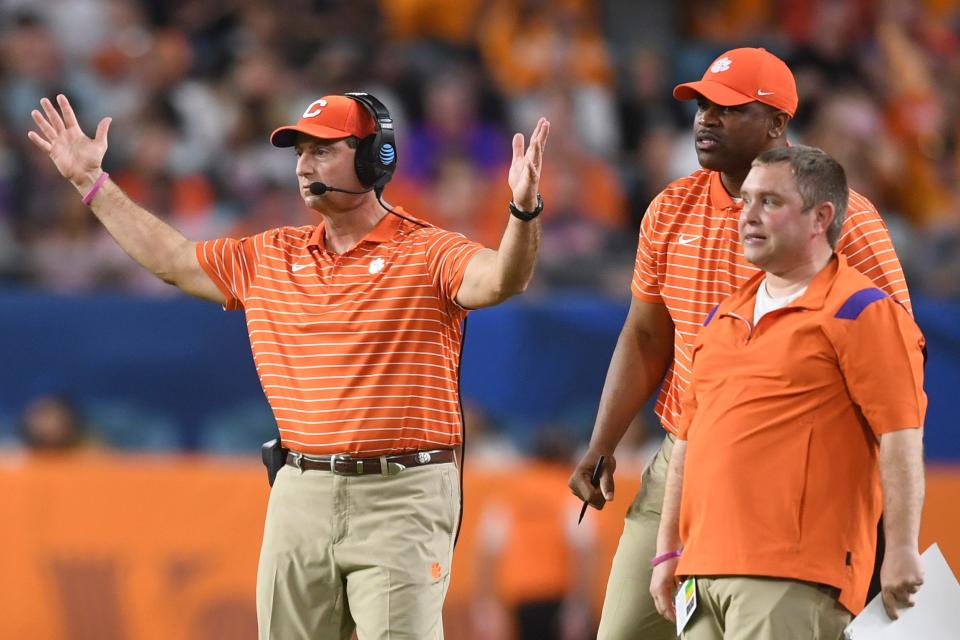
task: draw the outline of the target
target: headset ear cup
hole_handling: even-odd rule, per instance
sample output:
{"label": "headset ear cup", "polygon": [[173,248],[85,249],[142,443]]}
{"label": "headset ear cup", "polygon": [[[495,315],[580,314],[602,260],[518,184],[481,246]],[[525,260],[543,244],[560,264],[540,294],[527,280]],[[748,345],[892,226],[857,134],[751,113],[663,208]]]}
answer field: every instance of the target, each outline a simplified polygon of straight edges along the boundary
{"label": "headset ear cup", "polygon": [[369,186],[374,184],[378,178],[377,165],[375,157],[375,144],[376,134],[372,134],[360,140],[357,147],[355,155],[355,168],[358,179],[365,186]]}

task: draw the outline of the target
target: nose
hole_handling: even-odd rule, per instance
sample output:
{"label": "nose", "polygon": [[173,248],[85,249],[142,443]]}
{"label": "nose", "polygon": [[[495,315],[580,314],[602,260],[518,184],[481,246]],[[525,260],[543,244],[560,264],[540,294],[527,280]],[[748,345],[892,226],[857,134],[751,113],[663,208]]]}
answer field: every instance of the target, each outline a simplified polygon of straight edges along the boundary
{"label": "nose", "polygon": [[302,177],[309,176],[313,171],[312,163],[310,161],[310,154],[306,153],[302,153],[297,157],[296,172],[297,176]]}
{"label": "nose", "polygon": [[717,106],[711,103],[710,103],[700,107],[699,106],[696,118],[697,122],[700,126],[711,127],[717,126],[719,123],[719,112]]}
{"label": "nose", "polygon": [[752,199],[748,201],[745,201],[740,212],[739,221],[739,225],[741,232],[749,226],[751,226],[759,224],[759,212],[761,206],[757,199]]}

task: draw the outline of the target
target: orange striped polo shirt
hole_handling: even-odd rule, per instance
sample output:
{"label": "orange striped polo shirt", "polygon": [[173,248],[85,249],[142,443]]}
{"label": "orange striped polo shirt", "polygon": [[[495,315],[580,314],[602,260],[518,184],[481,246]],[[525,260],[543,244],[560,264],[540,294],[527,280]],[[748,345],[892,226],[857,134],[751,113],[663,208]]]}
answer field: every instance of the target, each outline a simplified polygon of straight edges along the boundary
{"label": "orange striped polo shirt", "polygon": [[465,310],[454,301],[467,264],[482,247],[453,232],[415,224],[388,213],[359,244],[340,255],[325,249],[324,226],[284,227],[241,239],[221,239],[197,243],[197,256],[201,266],[226,297],[225,310],[244,309],[253,356],[261,384],[275,416],[283,444],[292,450],[312,454],[380,455],[405,451],[454,447],[462,441],[462,428],[458,397],[458,371]]}
{"label": "orange striped polo shirt", "polygon": [[[738,222],[742,205],[731,198],[722,184],[719,172],[701,169],[668,185],[650,204],[641,225],[632,289],[633,295],[640,301],[666,304],[675,326],[673,361],[666,374],[656,405],[656,411],[665,429],[676,434],[683,393],[690,380],[691,362],[690,355],[694,340],[710,311],[760,271],[744,258],[738,231]],[[846,219],[835,252],[846,256],[849,264],[865,275],[909,310],[910,302],[906,282],[887,229],[875,207],[867,198],[851,190]]]}

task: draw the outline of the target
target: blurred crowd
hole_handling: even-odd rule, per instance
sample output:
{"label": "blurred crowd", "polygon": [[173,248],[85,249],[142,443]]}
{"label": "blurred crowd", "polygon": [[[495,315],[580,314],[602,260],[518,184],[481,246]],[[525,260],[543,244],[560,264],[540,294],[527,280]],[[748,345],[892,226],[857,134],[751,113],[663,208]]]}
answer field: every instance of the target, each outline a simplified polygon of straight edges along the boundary
{"label": "blurred crowd", "polygon": [[634,3],[629,0],[282,0],[1,0],[0,5],[0,282],[68,292],[117,289],[160,295],[173,291],[135,266],[107,237],[73,191],[25,137],[40,96],[69,95],[88,134],[103,115],[113,116],[106,167],[127,193],[194,239],[247,234],[280,225],[311,222],[295,188],[294,154],[269,146],[269,131],[298,117],[304,106],[322,94],[366,89],[388,104],[397,122],[400,168],[385,197],[411,212],[495,247],[506,220],[506,170],[513,131],[529,132],[540,113],[553,123],[544,178],[544,247],[534,289],[577,288],[626,299],[637,230],[649,200],[671,180],[697,168],[690,131],[693,111],[670,96],[674,83],[698,78],[716,54],[737,45],[765,46],[787,60],[797,77],[801,99],[791,138],[824,148],[844,163],[853,187],[874,200],[891,229],[912,288],[940,296],[960,295],[960,159],[957,126],[960,104],[960,4],[952,0],[749,0]]}

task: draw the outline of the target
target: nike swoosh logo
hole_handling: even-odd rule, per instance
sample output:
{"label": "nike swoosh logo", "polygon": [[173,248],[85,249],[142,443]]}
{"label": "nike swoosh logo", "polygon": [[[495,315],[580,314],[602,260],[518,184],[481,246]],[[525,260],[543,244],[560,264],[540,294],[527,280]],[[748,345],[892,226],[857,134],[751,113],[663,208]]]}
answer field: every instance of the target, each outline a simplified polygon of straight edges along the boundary
{"label": "nike swoosh logo", "polygon": [[774,92],[769,92],[757,89],[757,95],[760,96],[764,96],[773,95]]}
{"label": "nike swoosh logo", "polygon": [[689,245],[697,241],[701,236],[688,236],[681,234],[678,239],[678,243],[682,245]]}
{"label": "nike swoosh logo", "polygon": [[301,270],[310,266],[311,266],[311,263],[306,263],[302,264],[296,264],[291,267],[291,271],[295,273],[300,271]]}

